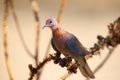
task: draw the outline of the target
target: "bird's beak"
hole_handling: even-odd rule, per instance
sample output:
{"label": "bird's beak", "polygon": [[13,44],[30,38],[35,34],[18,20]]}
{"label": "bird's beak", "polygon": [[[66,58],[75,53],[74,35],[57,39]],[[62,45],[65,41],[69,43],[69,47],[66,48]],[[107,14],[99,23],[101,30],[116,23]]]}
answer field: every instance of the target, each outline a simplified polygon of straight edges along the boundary
{"label": "bird's beak", "polygon": [[42,28],[43,30],[46,26],[47,27],[49,26],[45,24]]}

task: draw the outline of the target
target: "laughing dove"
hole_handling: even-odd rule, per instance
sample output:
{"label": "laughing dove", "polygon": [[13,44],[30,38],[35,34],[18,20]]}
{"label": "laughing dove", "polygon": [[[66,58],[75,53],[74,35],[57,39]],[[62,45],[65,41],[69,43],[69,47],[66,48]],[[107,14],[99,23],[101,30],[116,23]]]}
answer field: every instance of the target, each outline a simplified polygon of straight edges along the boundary
{"label": "laughing dove", "polygon": [[95,78],[94,74],[93,73],[89,67],[86,60],[85,61],[85,56],[88,52],[83,46],[77,38],[72,34],[68,32],[63,30],[58,23],[56,19],[53,19],[51,18],[46,20],[46,25],[45,23],[44,27],[49,27],[52,31],[52,41],[51,39],[52,46],[55,51],[63,53],[64,56],[69,56],[73,58],[79,65],[78,67],[84,77],[89,78],[93,78],[91,79]]}

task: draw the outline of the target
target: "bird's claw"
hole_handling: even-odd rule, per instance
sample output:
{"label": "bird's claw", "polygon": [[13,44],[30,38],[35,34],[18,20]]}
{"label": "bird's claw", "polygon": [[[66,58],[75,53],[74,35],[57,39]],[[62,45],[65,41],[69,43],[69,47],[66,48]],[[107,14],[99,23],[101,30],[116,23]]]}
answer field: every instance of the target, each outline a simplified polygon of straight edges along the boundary
{"label": "bird's claw", "polygon": [[60,55],[62,54],[58,52],[55,54],[54,63],[57,64],[59,63],[61,59]]}
{"label": "bird's claw", "polygon": [[60,60],[59,64],[61,67],[65,67],[69,66],[72,60],[72,58],[68,56],[66,56],[66,57]]}
{"label": "bird's claw", "polygon": [[67,68],[67,70],[73,73],[76,73],[77,71],[78,65],[79,64],[75,63],[73,64]]}

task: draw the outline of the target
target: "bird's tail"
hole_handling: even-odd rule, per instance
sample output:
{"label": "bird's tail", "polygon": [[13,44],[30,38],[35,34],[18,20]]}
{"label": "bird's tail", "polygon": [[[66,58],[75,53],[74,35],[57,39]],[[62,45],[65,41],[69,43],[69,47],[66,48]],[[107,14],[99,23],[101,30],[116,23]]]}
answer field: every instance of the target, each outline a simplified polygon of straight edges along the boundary
{"label": "bird's tail", "polygon": [[[82,59],[82,61],[80,61],[81,62],[79,66],[79,69],[84,77],[86,77],[86,78],[91,78],[91,79],[94,79],[96,77],[94,75],[86,61],[85,61],[85,59]],[[84,61],[83,61],[84,60]]]}

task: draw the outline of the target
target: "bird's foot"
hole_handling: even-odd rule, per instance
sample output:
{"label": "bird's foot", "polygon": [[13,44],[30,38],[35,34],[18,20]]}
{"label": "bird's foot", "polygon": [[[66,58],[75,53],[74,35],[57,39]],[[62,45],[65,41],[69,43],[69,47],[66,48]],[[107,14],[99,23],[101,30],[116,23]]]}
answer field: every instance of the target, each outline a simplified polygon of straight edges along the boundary
{"label": "bird's foot", "polygon": [[72,60],[72,58],[68,56],[66,56],[66,57],[61,59],[59,63],[59,64],[61,67],[65,67],[69,66]]}
{"label": "bird's foot", "polygon": [[54,63],[57,64],[59,63],[61,59],[60,55],[62,54],[58,52],[55,54]]}
{"label": "bird's foot", "polygon": [[77,63],[73,63],[72,65],[67,68],[68,71],[72,73],[76,73],[77,72],[78,64]]}

